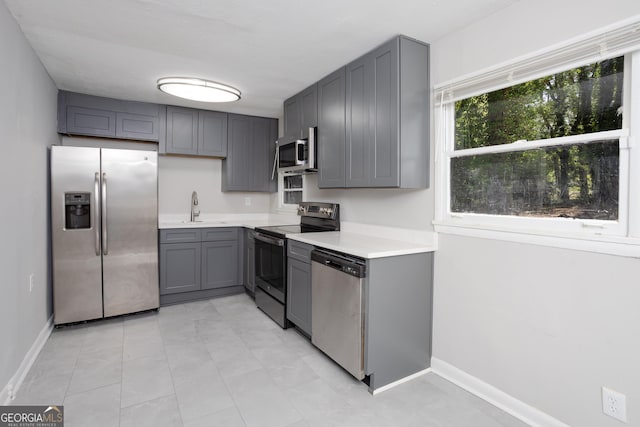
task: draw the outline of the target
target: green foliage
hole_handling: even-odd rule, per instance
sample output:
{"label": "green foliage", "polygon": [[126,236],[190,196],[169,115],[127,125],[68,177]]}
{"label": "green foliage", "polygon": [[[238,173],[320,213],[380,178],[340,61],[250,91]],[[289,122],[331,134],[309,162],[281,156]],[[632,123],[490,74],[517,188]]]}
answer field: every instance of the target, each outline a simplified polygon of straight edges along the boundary
{"label": "green foliage", "polygon": [[[537,150],[532,150],[496,155],[486,155],[463,157],[452,161],[452,186],[451,203],[453,211],[514,215],[571,216],[584,218],[603,217],[616,220],[618,201],[618,143],[604,142]],[[538,140],[618,129],[622,128],[622,117],[619,113],[622,101],[624,57],[617,57],[455,102],[455,150],[511,143],[518,140]]]}

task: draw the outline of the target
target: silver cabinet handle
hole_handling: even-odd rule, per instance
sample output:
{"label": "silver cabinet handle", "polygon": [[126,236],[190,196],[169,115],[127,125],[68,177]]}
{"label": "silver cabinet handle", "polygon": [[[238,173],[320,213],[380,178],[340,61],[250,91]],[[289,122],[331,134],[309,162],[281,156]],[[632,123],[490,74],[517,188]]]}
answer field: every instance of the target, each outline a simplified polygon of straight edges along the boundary
{"label": "silver cabinet handle", "polygon": [[102,249],[103,255],[108,255],[108,244],[107,221],[107,180],[106,173],[102,173],[102,191],[101,195],[102,197]]}
{"label": "silver cabinet handle", "polygon": [[95,230],[95,248],[96,256],[100,256],[101,253],[100,248],[100,238],[99,209],[100,201],[99,197],[100,191],[100,181],[99,172],[95,172],[94,197],[94,204],[92,208],[93,216],[93,226]]}

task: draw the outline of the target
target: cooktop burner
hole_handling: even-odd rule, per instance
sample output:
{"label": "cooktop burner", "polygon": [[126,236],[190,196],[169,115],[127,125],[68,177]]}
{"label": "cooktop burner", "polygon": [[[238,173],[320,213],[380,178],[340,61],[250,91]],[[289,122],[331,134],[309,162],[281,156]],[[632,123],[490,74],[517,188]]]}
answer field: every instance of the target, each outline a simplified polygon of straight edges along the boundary
{"label": "cooktop burner", "polygon": [[298,214],[301,219],[300,224],[285,225],[258,227],[254,230],[282,238],[286,237],[286,234],[293,234],[314,232],[335,231],[340,231],[339,209],[339,205],[331,203],[311,202],[300,202],[298,209]]}

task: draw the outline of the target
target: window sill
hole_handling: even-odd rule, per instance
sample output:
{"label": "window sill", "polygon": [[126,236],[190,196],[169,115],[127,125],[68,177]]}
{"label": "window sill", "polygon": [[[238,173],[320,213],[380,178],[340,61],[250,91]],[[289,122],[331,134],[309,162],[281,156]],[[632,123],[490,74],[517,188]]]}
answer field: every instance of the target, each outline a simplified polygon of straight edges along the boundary
{"label": "window sill", "polygon": [[559,248],[613,255],[625,257],[640,258],[640,239],[629,237],[565,234],[552,233],[543,230],[530,228],[512,228],[471,224],[463,224],[451,221],[433,221],[434,228],[437,233],[447,234],[512,242]]}

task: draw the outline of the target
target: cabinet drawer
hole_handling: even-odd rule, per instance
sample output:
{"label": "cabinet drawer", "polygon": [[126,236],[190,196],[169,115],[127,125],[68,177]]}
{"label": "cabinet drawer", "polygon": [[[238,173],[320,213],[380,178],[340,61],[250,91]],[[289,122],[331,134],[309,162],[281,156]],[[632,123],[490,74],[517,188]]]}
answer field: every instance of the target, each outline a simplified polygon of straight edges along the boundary
{"label": "cabinet drawer", "polygon": [[160,231],[160,243],[178,243],[201,242],[201,229],[164,229]]}
{"label": "cabinet drawer", "polygon": [[288,251],[287,249],[288,256],[306,263],[310,263],[311,252],[314,248],[314,246],[306,243],[299,242],[289,239],[288,242]]}
{"label": "cabinet drawer", "polygon": [[234,227],[223,227],[221,228],[208,228],[202,229],[202,241],[216,241],[237,240],[238,234],[238,228]]}

